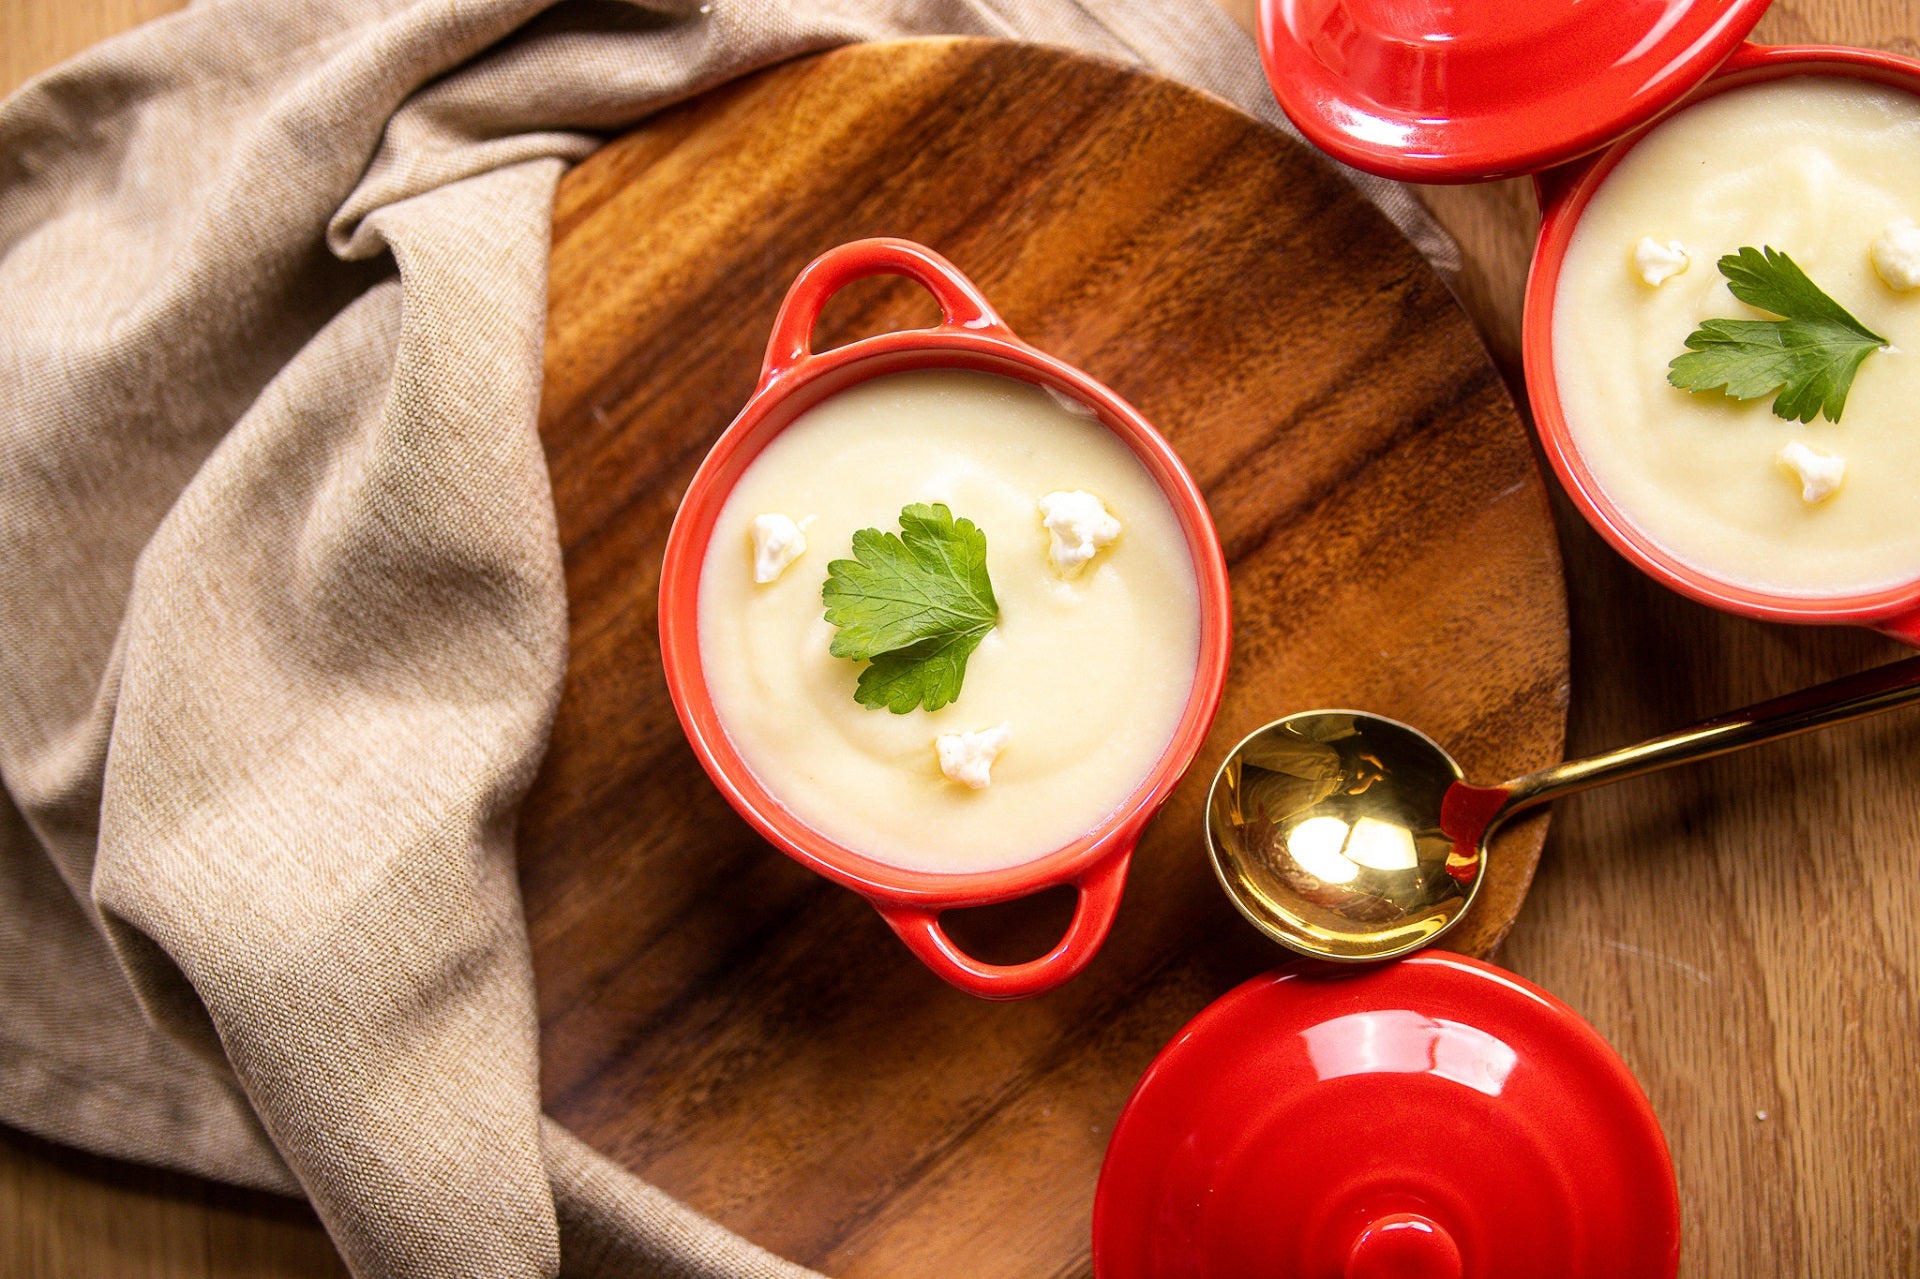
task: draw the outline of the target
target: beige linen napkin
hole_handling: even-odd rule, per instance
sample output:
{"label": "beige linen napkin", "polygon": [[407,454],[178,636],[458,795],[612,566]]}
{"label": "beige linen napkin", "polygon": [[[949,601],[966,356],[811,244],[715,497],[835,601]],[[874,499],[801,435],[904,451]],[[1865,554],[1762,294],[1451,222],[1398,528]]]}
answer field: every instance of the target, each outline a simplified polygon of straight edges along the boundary
{"label": "beige linen napkin", "polygon": [[[535,425],[554,182],[606,132],[750,68],[847,41],[939,31],[1050,40],[1157,67],[1277,120],[1248,40],[1205,0],[651,0],[274,0],[215,0],[115,40],[25,87],[0,107],[0,952],[0,1121],[97,1151],[309,1197],[358,1276],[805,1276],[642,1184],[539,1115],[534,992],[511,850],[515,808],[540,758],[564,668],[565,600],[551,499]],[[1369,181],[1368,190],[1434,256],[1451,252],[1402,191]]]}

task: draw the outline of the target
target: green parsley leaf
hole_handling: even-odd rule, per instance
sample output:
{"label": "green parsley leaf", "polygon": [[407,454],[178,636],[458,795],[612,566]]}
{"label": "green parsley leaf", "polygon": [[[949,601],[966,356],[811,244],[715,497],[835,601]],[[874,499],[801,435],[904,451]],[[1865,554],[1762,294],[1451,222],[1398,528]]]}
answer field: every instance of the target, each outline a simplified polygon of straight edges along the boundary
{"label": "green parsley leaf", "polygon": [[899,536],[869,527],[852,535],[853,559],[831,560],[822,593],[826,620],[838,628],[829,650],[835,656],[870,662],[856,685],[856,702],[902,715],[920,705],[935,711],[958,698],[969,657],[998,619],[998,607],[987,572],[985,534],[969,520],[956,518],[945,504],[913,504],[901,510]]}
{"label": "green parsley leaf", "polygon": [[856,688],[856,701],[870,707],[884,706],[895,714],[904,714],[921,705],[932,712],[957,699],[965,673],[967,660],[986,632],[970,631],[925,641],[907,648],[877,655],[860,675]]}
{"label": "green parsley leaf", "polygon": [[1820,413],[1838,423],[1855,373],[1868,355],[1888,344],[1817,287],[1785,252],[1747,246],[1717,263],[1736,299],[1785,318],[1778,320],[1707,319],[1684,340],[1688,351],[1670,362],[1669,383],[1694,393],[1721,388],[1734,399],[1752,399],[1778,391],[1771,410],[1780,418],[1810,423]]}

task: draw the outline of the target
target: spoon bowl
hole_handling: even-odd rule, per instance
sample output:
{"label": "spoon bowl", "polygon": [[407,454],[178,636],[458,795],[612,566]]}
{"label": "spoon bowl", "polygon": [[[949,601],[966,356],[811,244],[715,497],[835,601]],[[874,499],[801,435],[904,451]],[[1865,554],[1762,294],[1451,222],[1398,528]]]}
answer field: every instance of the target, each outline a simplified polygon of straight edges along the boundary
{"label": "spoon bowl", "polygon": [[1317,710],[1287,716],[1251,733],[1228,754],[1213,781],[1206,813],[1207,844],[1214,869],[1234,906],[1268,937],[1301,954],[1334,961],[1365,962],[1393,959],[1433,942],[1467,913],[1481,883],[1489,837],[1513,814],[1564,795],[1920,702],[1920,657],[1911,657],[1705,721],[1692,727],[1590,758],[1567,761],[1494,786],[1473,785],[1443,748],[1416,729],[1392,719],[1350,710]]}
{"label": "spoon bowl", "polygon": [[1480,883],[1483,860],[1472,847],[1462,856],[1442,827],[1443,805],[1463,774],[1453,759],[1432,739],[1399,721],[1355,711],[1322,709],[1289,716],[1253,732],[1230,752],[1210,791],[1206,825],[1211,862],[1233,904],[1261,931],[1296,950],[1333,960],[1370,961],[1393,958],[1422,947],[1450,927],[1470,906]]}

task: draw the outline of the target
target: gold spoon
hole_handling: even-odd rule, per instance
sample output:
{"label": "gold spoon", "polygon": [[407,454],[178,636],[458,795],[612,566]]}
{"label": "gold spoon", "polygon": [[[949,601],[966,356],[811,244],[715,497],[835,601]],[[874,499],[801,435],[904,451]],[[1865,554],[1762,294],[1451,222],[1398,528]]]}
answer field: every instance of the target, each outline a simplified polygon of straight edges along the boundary
{"label": "gold spoon", "polygon": [[1468,783],[1454,760],[1429,737],[1398,721],[1355,711],[1310,711],[1282,718],[1250,734],[1231,751],[1214,779],[1207,810],[1207,838],[1214,869],[1237,908],[1266,935],[1301,954],[1337,961],[1385,961],[1437,939],[1469,909],[1482,879],[1488,839],[1513,814],[1571,793],[1867,716],[1920,700],[1919,655],[1830,682],[1592,758],[1565,762],[1489,788]]}

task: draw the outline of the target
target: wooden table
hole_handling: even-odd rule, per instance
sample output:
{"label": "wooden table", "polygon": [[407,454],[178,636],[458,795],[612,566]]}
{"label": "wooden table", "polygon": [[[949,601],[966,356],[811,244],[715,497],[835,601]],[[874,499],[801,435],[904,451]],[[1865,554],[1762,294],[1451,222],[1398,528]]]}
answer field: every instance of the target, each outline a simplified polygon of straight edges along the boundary
{"label": "wooden table", "polygon": [[[1920,820],[1920,726],[1899,715],[1566,801],[1558,808],[1545,862],[1502,959],[1580,1009],[1624,1055],[1652,1098],[1676,1157],[1686,1230],[1685,1275],[1886,1277],[1920,1273]],[[1569,752],[1594,750],[1896,656],[1895,646],[1860,633],[1775,628],[1716,615],[1657,588],[1623,563],[1564,508],[1559,512],[1575,640]],[[0,1274],[28,1276],[319,1276],[345,1273],[308,1211],[280,1200],[76,1154],[0,1129]],[[1536,217],[1525,183],[1429,190],[1424,198],[1460,240],[1468,266],[1459,290],[1502,368],[1516,385],[1520,298]],[[120,29],[177,7],[175,0],[0,0],[0,90]],[[1900,0],[1778,0],[1756,34],[1770,42],[1837,41],[1920,53],[1920,9]],[[1249,23],[1254,0],[1220,0],[1237,19]]]}

